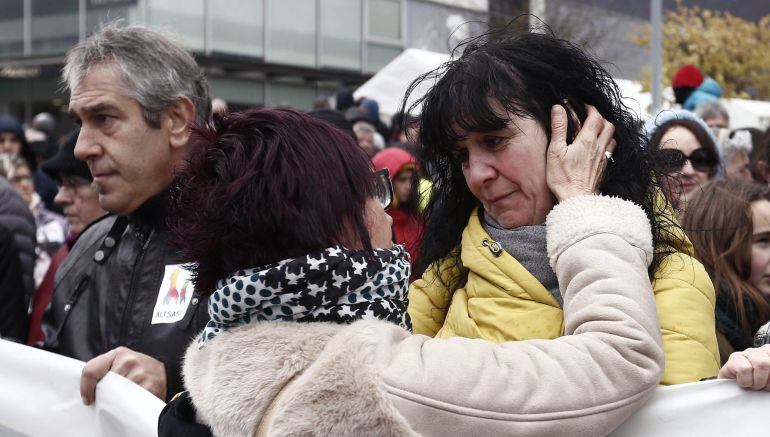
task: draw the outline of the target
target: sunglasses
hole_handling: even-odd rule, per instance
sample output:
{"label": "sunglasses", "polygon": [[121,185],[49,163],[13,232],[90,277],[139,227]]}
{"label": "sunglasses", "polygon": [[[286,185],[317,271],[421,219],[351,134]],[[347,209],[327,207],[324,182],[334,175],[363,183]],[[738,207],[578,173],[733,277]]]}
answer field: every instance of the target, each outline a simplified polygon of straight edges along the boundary
{"label": "sunglasses", "polygon": [[382,169],[374,172],[375,182],[375,188],[374,197],[385,210],[390,207],[393,201],[394,193],[388,169]]}
{"label": "sunglasses", "polygon": [[655,158],[656,164],[659,170],[665,173],[673,173],[681,170],[689,160],[694,170],[706,173],[711,173],[718,164],[717,158],[710,153],[705,148],[700,148],[691,153],[689,156],[684,154],[681,150],[675,149],[662,149],[657,151]]}

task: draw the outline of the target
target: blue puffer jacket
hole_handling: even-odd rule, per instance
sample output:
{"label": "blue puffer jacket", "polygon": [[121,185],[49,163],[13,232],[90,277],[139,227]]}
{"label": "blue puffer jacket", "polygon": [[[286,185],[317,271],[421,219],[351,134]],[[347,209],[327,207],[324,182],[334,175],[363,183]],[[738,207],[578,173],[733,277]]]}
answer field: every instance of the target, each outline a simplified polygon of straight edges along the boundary
{"label": "blue puffer jacket", "polygon": [[717,101],[722,97],[723,91],[720,85],[716,81],[711,78],[707,77],[699,87],[695,89],[683,104],[683,108],[687,110],[694,111],[699,106],[704,103],[712,101]]}

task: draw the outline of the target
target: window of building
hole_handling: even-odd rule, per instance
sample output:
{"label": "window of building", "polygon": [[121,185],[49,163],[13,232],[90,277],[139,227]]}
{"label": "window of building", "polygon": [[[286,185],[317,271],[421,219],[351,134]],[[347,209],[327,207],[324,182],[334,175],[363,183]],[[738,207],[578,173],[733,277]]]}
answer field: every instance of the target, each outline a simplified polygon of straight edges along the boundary
{"label": "window of building", "polygon": [[386,65],[402,52],[401,48],[397,46],[369,43],[367,47],[367,57],[366,72],[376,72]]}
{"label": "window of building", "polygon": [[188,49],[203,52],[205,47],[204,36],[204,0],[146,0],[147,14],[147,23],[151,26],[155,26],[169,29],[181,39],[181,43]]}
{"label": "window of building", "polygon": [[316,86],[312,85],[269,82],[268,85],[266,105],[270,107],[287,107],[299,110],[307,111],[312,109],[313,102],[317,94]]}
{"label": "window of building", "polygon": [[31,53],[35,55],[43,55],[64,53],[79,41],[79,0],[61,0],[55,1],[31,0]]}
{"label": "window of building", "polygon": [[362,2],[346,0],[320,0],[320,66],[357,70],[361,70],[362,19]]}
{"label": "window of building", "polygon": [[366,35],[367,41],[364,72],[374,73],[386,65],[402,51],[403,45],[402,18],[402,0],[365,0],[367,4],[367,28]]}
{"label": "window of building", "polygon": [[0,8],[3,12],[0,15],[0,57],[8,57],[22,55],[24,50],[24,22],[23,24],[24,9],[23,0],[0,0]]}
{"label": "window of building", "polygon": [[401,0],[368,0],[368,37],[378,39],[382,38],[397,41],[401,41]]}
{"label": "window of building", "polygon": [[267,14],[268,38],[266,58],[269,62],[314,67],[316,66],[316,0],[267,0]]}
{"label": "window of building", "polygon": [[218,0],[208,2],[209,31],[210,35],[209,44],[207,48],[209,52],[223,53],[254,57],[263,57],[264,52],[263,47],[263,18],[264,0]]}
{"label": "window of building", "polygon": [[139,23],[137,0],[90,0],[86,2],[86,27],[85,31],[86,35],[90,35],[94,33],[105,24],[119,19],[124,25],[133,25]]}
{"label": "window of building", "polygon": [[230,107],[235,106],[258,106],[264,104],[264,82],[260,80],[220,77],[209,77],[208,82],[209,84],[211,97],[224,99]]}

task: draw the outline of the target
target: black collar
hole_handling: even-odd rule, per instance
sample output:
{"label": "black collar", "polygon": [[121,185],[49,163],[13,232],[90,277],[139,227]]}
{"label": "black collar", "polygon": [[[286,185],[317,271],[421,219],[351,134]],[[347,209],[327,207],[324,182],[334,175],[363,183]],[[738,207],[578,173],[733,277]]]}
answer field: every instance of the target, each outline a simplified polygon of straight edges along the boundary
{"label": "black collar", "polygon": [[164,189],[159,193],[151,197],[135,210],[127,216],[128,223],[130,227],[140,239],[145,240],[155,228],[165,228],[166,212],[166,204],[168,196],[168,190]]}

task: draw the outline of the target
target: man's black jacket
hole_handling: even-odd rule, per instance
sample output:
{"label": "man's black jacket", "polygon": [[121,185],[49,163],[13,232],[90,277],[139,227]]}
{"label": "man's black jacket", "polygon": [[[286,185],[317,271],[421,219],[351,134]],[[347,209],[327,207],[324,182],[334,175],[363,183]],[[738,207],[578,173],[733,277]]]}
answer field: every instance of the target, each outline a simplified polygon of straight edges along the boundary
{"label": "man's black jacket", "polygon": [[184,351],[194,337],[205,325],[208,319],[206,300],[197,293],[188,293],[185,316],[174,323],[153,323],[153,314],[159,308],[155,305],[168,294],[168,286],[161,286],[168,266],[180,264],[179,254],[168,243],[165,228],[165,196],[155,196],[128,217],[107,216],[91,225],[80,237],[65,261],[57,271],[51,305],[44,318],[45,348],[85,362],[120,345],[151,356],[165,363],[167,375],[167,399],[182,389],[180,369]]}

